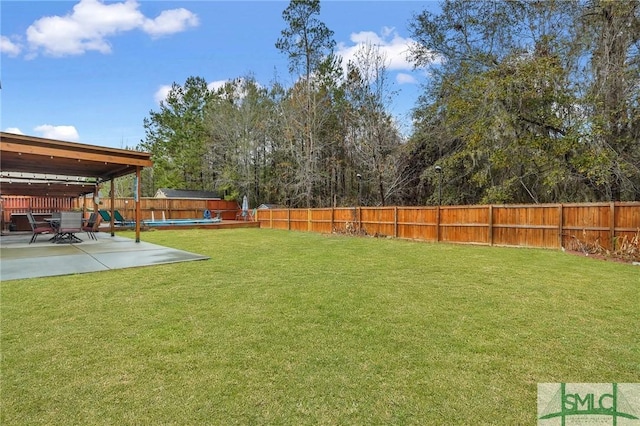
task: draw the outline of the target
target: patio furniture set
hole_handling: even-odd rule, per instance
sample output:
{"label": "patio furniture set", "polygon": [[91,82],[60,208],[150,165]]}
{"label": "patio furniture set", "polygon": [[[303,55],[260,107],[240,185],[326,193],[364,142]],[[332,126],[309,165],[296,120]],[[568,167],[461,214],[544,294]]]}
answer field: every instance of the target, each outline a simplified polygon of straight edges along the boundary
{"label": "patio furniture set", "polygon": [[44,219],[44,222],[37,221],[32,213],[26,213],[33,233],[29,244],[35,242],[38,236],[42,234],[53,234],[50,240],[53,243],[80,243],[84,241],[75,234],[85,232],[92,239],[97,240],[95,233],[99,224],[99,217],[96,213],[92,213],[88,219],[83,219],[83,212],[74,212],[69,211],[65,212],[54,212],[51,218]]}

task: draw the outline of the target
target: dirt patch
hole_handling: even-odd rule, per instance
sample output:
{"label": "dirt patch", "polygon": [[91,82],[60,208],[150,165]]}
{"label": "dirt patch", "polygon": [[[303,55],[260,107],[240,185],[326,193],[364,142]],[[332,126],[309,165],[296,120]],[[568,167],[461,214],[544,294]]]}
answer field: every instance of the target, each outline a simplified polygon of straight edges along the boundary
{"label": "dirt patch", "polygon": [[617,257],[616,256],[599,253],[586,253],[581,251],[573,250],[569,250],[565,249],[564,252],[568,254],[582,257],[586,257],[602,261],[606,261],[610,262],[628,264],[640,264],[640,258],[639,260]]}
{"label": "dirt patch", "polygon": [[568,246],[562,249],[567,253],[608,261],[633,264],[640,263],[640,228],[633,236],[625,235],[621,237],[616,237],[613,243],[615,250],[609,250],[601,245],[599,239],[588,239],[583,231],[583,238],[576,237],[574,234]]}

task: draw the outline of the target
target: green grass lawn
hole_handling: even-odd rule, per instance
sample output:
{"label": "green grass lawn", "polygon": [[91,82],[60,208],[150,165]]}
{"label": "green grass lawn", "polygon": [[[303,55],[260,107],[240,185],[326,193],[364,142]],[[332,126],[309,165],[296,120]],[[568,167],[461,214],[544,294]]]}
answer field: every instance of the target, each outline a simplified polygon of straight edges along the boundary
{"label": "green grass lawn", "polygon": [[270,230],[243,229],[210,231],[196,230],[144,232],[141,240],[208,255],[210,260],[60,277],[4,282],[1,289],[1,424],[75,424],[286,424],[372,425],[377,424],[535,424],[537,382],[637,382],[640,375],[639,313],[640,299],[640,267],[579,257],[556,251],[436,244],[384,239],[356,238]]}

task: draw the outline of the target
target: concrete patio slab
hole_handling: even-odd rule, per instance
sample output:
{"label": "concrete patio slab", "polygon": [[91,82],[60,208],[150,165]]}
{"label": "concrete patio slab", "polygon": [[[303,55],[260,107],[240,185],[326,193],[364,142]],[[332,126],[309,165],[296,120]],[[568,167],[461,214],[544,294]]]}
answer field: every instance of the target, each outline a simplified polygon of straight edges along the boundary
{"label": "concrete patio slab", "polygon": [[92,240],[85,234],[78,234],[84,241],[78,244],[53,244],[46,238],[42,237],[32,244],[28,244],[32,234],[3,235],[0,239],[0,281],[93,272],[108,270],[198,260],[206,260],[210,257],[144,242],[137,243],[132,239],[100,233],[96,234],[98,240]]}

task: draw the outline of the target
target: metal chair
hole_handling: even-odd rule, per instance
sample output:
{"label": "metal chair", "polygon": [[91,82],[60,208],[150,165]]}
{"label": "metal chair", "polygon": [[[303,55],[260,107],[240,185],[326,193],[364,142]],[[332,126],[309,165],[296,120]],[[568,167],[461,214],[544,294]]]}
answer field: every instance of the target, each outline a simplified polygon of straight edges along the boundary
{"label": "metal chair", "polygon": [[35,218],[31,212],[27,212],[27,217],[33,233],[31,239],[29,243],[30,244],[36,241],[38,235],[42,234],[46,234],[54,232],[53,228],[49,224],[45,222],[36,222]]}
{"label": "metal chair", "polygon": [[60,225],[57,231],[55,243],[79,243],[83,241],[74,234],[77,233],[82,232],[82,212],[61,212]]}
{"label": "metal chair", "polygon": [[82,230],[89,235],[90,239],[97,240],[97,238],[95,235],[96,229],[98,228],[100,219],[101,217],[95,213],[91,213],[89,218],[82,226]]}

